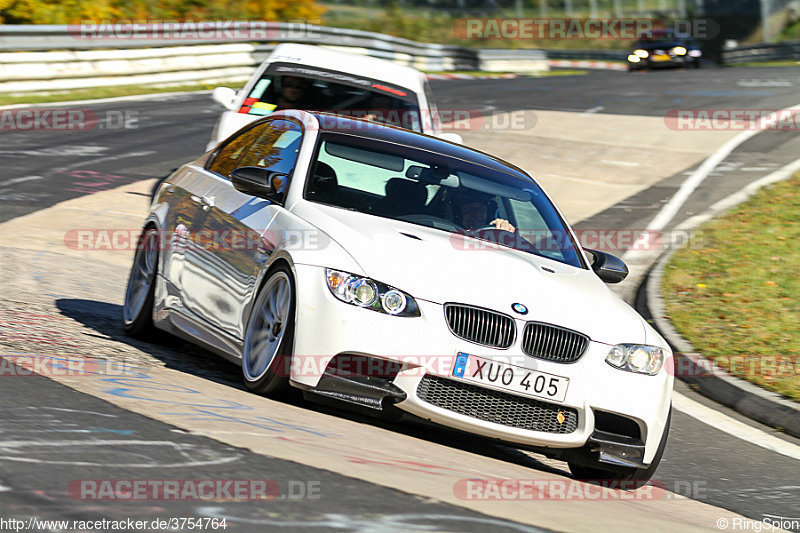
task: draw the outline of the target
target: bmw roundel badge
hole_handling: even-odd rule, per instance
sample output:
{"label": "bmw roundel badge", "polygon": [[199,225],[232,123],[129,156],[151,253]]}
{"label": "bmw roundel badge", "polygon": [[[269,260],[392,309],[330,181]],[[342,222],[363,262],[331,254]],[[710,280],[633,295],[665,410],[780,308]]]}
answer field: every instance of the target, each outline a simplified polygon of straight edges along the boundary
{"label": "bmw roundel badge", "polygon": [[524,305],[520,303],[515,303],[510,307],[516,312],[520,314],[524,315],[528,313],[528,308]]}

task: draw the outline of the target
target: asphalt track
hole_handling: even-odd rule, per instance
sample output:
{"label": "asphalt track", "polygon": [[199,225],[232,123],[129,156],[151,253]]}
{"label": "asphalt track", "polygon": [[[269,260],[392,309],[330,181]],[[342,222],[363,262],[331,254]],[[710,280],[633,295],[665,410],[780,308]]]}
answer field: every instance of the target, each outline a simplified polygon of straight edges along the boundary
{"label": "asphalt track", "polygon": [[[0,443],[0,484],[5,490],[0,497],[3,517],[37,517],[43,520],[125,520],[130,517],[148,521],[186,516],[209,517],[219,515],[229,517],[228,528],[246,530],[246,524],[267,528],[272,525],[294,531],[320,526],[333,530],[428,529],[470,531],[546,531],[542,529],[498,519],[312,467],[275,459],[198,436],[125,410],[40,376],[4,380],[2,391],[3,410]],[[78,480],[123,480],[146,479],[169,480],[266,480],[268,501],[227,501],[223,504],[196,501],[140,502],[81,500],[79,487],[69,494],[63,488],[73,486]],[[35,391],[35,401],[18,401]]]}
{"label": "asphalt track", "polygon": [[[252,478],[255,471],[286,485],[292,480],[317,480],[322,488],[320,499],[281,499],[272,507],[243,502],[226,503],[224,513],[238,517],[238,525],[285,525],[300,528],[316,525],[341,530],[429,527],[439,530],[521,530],[532,527],[512,522],[485,522],[496,518],[350,477],[249,451],[182,431],[43,378],[33,377],[0,383],[0,400],[6,408],[0,412],[0,440],[7,444],[0,459],[0,505],[1,515],[67,517],[174,516],[199,513],[196,503],[178,502],[137,504],[76,502],[63,491],[69,480],[154,477],[141,470],[179,462],[175,453],[228,462],[159,471],[159,478]],[[61,132],[4,132],[0,152],[5,173],[0,182],[0,223],[71,199],[162,175],[201,152],[218,111],[207,95],[186,95],[149,100],[79,105],[111,120],[125,113],[132,128]],[[441,107],[485,109],[498,112],[525,109],[660,117],[675,108],[777,109],[797,103],[797,69],[739,68],[636,73],[594,72],[579,77],[497,80],[451,80],[433,83]],[[671,491],[760,520],[766,515],[792,517],[800,516],[800,489],[797,485],[798,462],[709,427],[689,415],[675,411],[668,449],[657,476]],[[737,149],[691,197],[671,225],[699,212],[717,200],[796,158],[800,147],[796,132],[761,133]],[[70,319],[109,342],[102,347],[127,345],[114,321],[120,309],[89,288],[81,291],[76,282],[71,299],[54,290],[51,296],[40,294],[42,316],[48,316],[47,299],[59,311],[52,319]],[[678,187],[692,167],[658,182],[576,224],[578,228],[642,228]],[[138,345],[137,349],[153,353],[172,367],[236,387],[236,370],[182,343],[166,340],[151,347]],[[508,449],[465,443],[461,437],[411,426],[393,430],[446,446],[560,474],[559,466],[522,459]],[[176,446],[132,444],[103,451],[93,466],[74,464],[89,455],[80,440],[95,440],[99,435],[135,441],[170,442]],[[72,443],[61,447],[48,446],[43,453],[22,453],[7,442],[52,441],[55,437]],[[36,309],[37,301],[26,307],[23,296],[3,294],[5,317]],[[14,353],[36,351],[36,341],[9,340],[0,337],[8,362]],[[80,264],[60,260],[55,254],[47,264],[51,272],[69,266],[80,272]],[[308,408],[352,420],[352,416],[313,406]],[[679,391],[703,403],[714,405],[677,384]],[[368,428],[386,429],[384,424],[356,419]],[[140,458],[120,468],[126,454]],[[119,283],[120,273],[113,273],[105,283]],[[83,338],[84,350],[91,354],[92,344]],[[223,512],[202,505],[202,513]],[[713,406],[735,418],[742,418],[718,406]]]}

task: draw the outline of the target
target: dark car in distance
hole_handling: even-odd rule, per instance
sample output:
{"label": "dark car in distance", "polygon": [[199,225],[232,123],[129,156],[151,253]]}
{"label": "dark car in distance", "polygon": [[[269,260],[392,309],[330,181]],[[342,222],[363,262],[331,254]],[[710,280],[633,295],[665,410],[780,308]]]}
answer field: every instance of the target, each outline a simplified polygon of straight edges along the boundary
{"label": "dark car in distance", "polygon": [[657,33],[653,32],[650,36],[641,38],[635,42],[633,48],[627,57],[628,71],[642,70],[653,68],[691,66],[699,69],[701,62],[702,52],[695,42],[691,37],[667,31]]}

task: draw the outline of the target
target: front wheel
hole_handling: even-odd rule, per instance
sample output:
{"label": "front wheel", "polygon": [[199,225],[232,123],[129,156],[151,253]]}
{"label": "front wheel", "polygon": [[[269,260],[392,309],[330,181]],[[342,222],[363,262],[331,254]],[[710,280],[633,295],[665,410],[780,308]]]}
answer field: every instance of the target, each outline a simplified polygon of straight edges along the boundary
{"label": "front wheel", "polygon": [[153,330],[153,324],[152,320],[155,282],[158,269],[159,249],[159,238],[157,230],[153,227],[149,227],[143,233],[139,240],[128,282],[126,289],[123,310],[122,324],[124,332],[131,337],[142,337]]}
{"label": "front wheel", "polygon": [[271,272],[258,295],[250,314],[245,334],[242,357],[242,368],[244,382],[248,389],[255,393],[274,397],[286,392],[289,387],[289,374],[294,331],[295,294],[292,275],[287,266],[280,266]]}
{"label": "front wheel", "polygon": [[647,468],[641,468],[625,467],[601,464],[598,463],[598,467],[589,467],[569,462],[569,468],[574,477],[580,480],[590,480],[594,481],[598,480],[609,481],[632,481],[637,482],[637,486],[642,485],[651,479],[658,467],[665,449],[671,421],[671,407],[660,442],[652,461]]}

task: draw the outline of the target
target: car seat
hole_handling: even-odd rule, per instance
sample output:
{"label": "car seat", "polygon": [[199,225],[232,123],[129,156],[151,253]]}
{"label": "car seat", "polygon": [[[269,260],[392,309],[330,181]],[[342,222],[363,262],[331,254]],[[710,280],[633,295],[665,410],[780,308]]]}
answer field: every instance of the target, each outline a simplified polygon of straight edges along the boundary
{"label": "car seat", "polygon": [[399,216],[423,213],[428,196],[428,191],[424,184],[412,180],[401,178],[392,178],[387,181],[385,188],[386,195],[376,207],[379,212],[388,216]]}
{"label": "car seat", "polygon": [[318,161],[315,165],[312,176],[309,182],[307,190],[307,198],[314,201],[325,203],[331,203],[335,204],[339,189],[337,177],[333,168],[329,165],[323,162]]}

